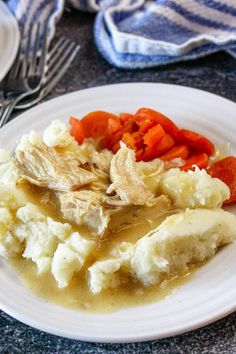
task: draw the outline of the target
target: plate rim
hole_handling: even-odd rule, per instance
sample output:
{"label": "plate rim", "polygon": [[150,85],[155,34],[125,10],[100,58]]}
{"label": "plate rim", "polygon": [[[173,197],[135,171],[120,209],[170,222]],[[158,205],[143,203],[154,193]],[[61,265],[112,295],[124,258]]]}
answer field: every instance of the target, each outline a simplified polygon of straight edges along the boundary
{"label": "plate rim", "polygon": [[209,91],[185,85],[181,85],[169,83],[144,82],[135,82],[113,83],[112,84],[95,86],[71,91],[58,96],[47,99],[32,107],[19,114],[15,117],[9,121],[2,127],[0,128],[0,132],[4,131],[6,127],[8,127],[12,124],[28,114],[30,112],[34,112],[40,107],[45,107],[53,102],[60,101],[62,98],[72,96],[82,92],[94,91],[98,89],[109,88],[121,86],[133,86],[137,85],[150,86],[157,86],[174,87],[185,90],[186,89],[192,91],[198,92],[200,94],[202,93],[210,95],[215,98],[219,100],[219,99],[226,102],[231,105],[236,105],[236,102],[233,101],[225,97]]}
{"label": "plate rim", "polygon": [[[66,333],[59,329],[54,329],[49,325],[43,325],[34,320],[33,321],[28,318],[24,318],[24,315],[10,310],[0,303],[0,308],[6,313],[27,325],[48,333],[63,337],[90,342],[105,343],[119,343],[140,342],[147,341],[169,337],[189,332],[208,325],[232,313],[236,310],[236,301],[229,306],[226,305],[213,315],[208,315],[206,319],[199,320],[191,325],[183,325],[178,327],[180,328],[170,331],[165,331],[169,333],[158,335],[153,333],[151,334],[146,334],[138,338],[134,335],[128,335],[122,338],[112,337],[107,338],[99,334],[99,337],[87,335],[88,336],[82,335],[77,336],[72,334]],[[149,82],[134,82],[130,83],[122,83],[98,86],[81,90],[76,90],[70,93],[55,97],[40,104],[19,115],[0,130],[0,137],[2,132],[9,129],[11,125],[17,124],[21,118],[39,110],[43,107],[48,107],[56,102],[77,94],[83,92],[95,91],[101,89],[105,89],[116,86],[133,86],[137,85],[146,86],[158,86],[175,87],[175,89],[186,89],[190,91],[196,91],[200,94],[207,94],[218,100],[220,99],[226,103],[232,105],[232,108],[236,108],[236,103],[228,99],[213,93],[199,89],[186,86],[172,84]]]}

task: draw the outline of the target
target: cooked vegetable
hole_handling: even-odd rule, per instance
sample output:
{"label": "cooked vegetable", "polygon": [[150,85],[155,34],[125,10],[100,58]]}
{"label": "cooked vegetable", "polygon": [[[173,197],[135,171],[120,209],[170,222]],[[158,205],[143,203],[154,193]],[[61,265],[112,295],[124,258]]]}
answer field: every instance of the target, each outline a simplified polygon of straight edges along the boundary
{"label": "cooked vegetable", "polygon": [[155,158],[159,158],[165,161],[170,161],[176,158],[180,158],[187,161],[182,170],[192,169],[192,165],[196,164],[200,168],[206,168],[208,165],[208,156],[212,155],[215,149],[213,143],[205,137],[193,131],[178,128],[175,123],[164,115],[152,109],[146,108],[140,108],[135,114],[125,113],[121,113],[117,116],[111,113],[102,111],[95,111],[88,114],[80,121],[72,117],[70,120],[71,128],[71,133],[79,143],[83,142],[84,138],[93,138],[98,139],[101,148],[110,150],[115,154],[120,148],[120,142],[122,141],[130,148],[135,151],[137,161],[150,161]]}
{"label": "cooked vegetable", "polygon": [[120,121],[123,125],[126,121],[130,120],[133,120],[134,118],[135,117],[131,114],[127,113],[120,113],[119,117],[120,119]]}
{"label": "cooked vegetable", "polygon": [[194,165],[195,166],[199,167],[199,169],[203,169],[207,168],[209,159],[208,155],[205,153],[196,153],[187,159],[185,165],[181,167],[181,170],[186,171],[190,170],[194,170],[195,169]]}
{"label": "cooked vegetable", "polygon": [[203,152],[208,153],[206,154],[211,155],[213,154],[215,149],[213,144],[210,140],[203,136],[195,132],[185,129],[180,129],[178,133],[178,135],[177,140],[180,142],[185,143],[192,147],[196,148]]}
{"label": "cooked vegetable", "polygon": [[133,135],[129,133],[124,133],[123,138],[122,136],[122,140],[127,146],[128,147],[135,150],[135,147],[136,143],[135,139]]}
{"label": "cooked vegetable", "polygon": [[156,144],[160,142],[160,140],[164,137],[165,133],[165,132],[161,125],[159,124],[156,125],[148,130],[143,139],[144,140],[144,144],[151,148],[156,145]]}
{"label": "cooked vegetable", "polygon": [[141,108],[137,111],[136,115],[145,119],[148,119],[157,123],[158,124],[160,124],[168,134],[174,138],[176,138],[178,134],[178,130],[179,130],[175,123],[165,116],[159,112],[156,111],[152,109],[146,108]]}
{"label": "cooked vegetable", "polygon": [[176,158],[181,158],[185,160],[186,160],[190,152],[190,147],[189,149],[188,145],[183,144],[180,144],[173,146],[170,150],[161,156],[160,155],[160,159],[164,160],[165,161],[169,161]]}
{"label": "cooked vegetable", "polygon": [[108,127],[109,126],[111,127],[112,122],[114,124],[119,122],[118,117],[110,113],[103,111],[95,111],[88,114],[81,120],[84,127],[85,135],[87,137],[91,137],[96,138],[107,135]]}
{"label": "cooked vegetable", "polygon": [[158,157],[163,154],[171,148],[175,143],[174,141],[169,134],[165,134],[163,138],[160,141],[160,142],[155,145],[154,146],[145,148],[143,155],[141,157],[142,160],[145,161],[149,161],[153,159]]}
{"label": "cooked vegetable", "polygon": [[69,120],[71,127],[70,133],[76,140],[79,144],[82,144],[84,140],[85,135],[84,128],[84,127],[81,121],[73,117],[70,117],[70,120]]}
{"label": "cooked vegetable", "polygon": [[228,204],[235,203],[236,201],[236,157],[230,156],[214,163],[208,170],[208,173],[213,177],[217,178],[221,180],[229,187],[230,191],[231,194],[229,199],[224,202],[224,204]]}

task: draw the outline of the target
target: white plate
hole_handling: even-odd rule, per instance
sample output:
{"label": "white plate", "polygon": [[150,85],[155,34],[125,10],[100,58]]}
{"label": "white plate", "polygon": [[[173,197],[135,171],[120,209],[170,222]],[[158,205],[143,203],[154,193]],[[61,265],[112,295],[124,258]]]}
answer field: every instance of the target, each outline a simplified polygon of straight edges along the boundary
{"label": "white plate", "polygon": [[5,4],[0,0],[0,82],[4,78],[11,66],[15,58],[18,49],[20,38],[17,22],[15,18],[11,13]]}
{"label": "white plate", "polygon": [[[210,323],[236,310],[236,241],[222,250],[209,262],[200,269],[192,279],[177,290],[175,294],[161,301],[141,307],[127,309],[107,314],[92,314],[70,310],[51,304],[36,296],[22,286],[14,272],[4,263],[0,268],[0,303],[1,309],[10,315],[23,322],[44,331],[66,337],[88,341],[105,342],[125,342],[149,340],[170,336],[195,329]],[[190,88],[161,84],[135,83],[106,86],[90,89],[69,94],[52,100],[30,110],[8,124],[0,132],[0,141],[3,146],[12,149],[20,136],[31,129],[42,130],[54,119],[63,119],[67,122],[69,115],[81,116],[90,111],[100,109],[116,112],[134,112],[138,107],[145,106],[155,108],[171,117],[179,125],[188,128],[192,128],[207,135],[217,144],[231,142],[234,148],[236,128],[236,104],[215,95]]]}

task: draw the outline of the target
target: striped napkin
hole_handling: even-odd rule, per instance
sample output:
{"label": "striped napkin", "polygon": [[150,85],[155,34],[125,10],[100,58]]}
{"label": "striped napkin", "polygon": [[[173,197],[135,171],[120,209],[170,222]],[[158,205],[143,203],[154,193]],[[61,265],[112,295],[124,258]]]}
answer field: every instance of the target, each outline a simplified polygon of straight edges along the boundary
{"label": "striped napkin", "polygon": [[65,5],[79,10],[88,11],[97,13],[94,26],[94,35],[96,44],[99,51],[108,62],[117,67],[130,69],[150,67],[198,58],[220,50],[225,50],[236,58],[236,0],[105,0],[4,0],[16,16],[20,23],[37,19],[48,20],[50,29],[51,39],[55,31],[55,25],[61,15]]}

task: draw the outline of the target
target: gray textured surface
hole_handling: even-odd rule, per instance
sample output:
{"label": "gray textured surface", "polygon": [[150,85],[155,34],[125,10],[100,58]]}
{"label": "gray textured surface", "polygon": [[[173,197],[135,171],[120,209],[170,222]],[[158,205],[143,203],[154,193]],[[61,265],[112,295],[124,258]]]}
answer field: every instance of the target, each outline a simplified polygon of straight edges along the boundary
{"label": "gray textured surface", "polygon": [[[82,45],[80,55],[61,82],[48,98],[54,97],[72,91],[89,87],[113,83],[139,81],[145,82],[149,81],[171,83],[194,87],[210,91],[236,101],[236,61],[226,54],[221,53],[196,61],[149,70],[135,71],[117,70],[105,62],[96,51],[92,37],[92,31],[93,17],[89,15],[76,13],[66,13],[58,26],[57,34],[72,38]],[[3,313],[0,313],[0,353],[40,353],[44,354],[51,353],[104,353],[108,354],[138,353],[142,354],[159,353],[236,353],[236,313],[230,316],[204,328],[190,333],[167,339],[145,343],[117,345],[107,344],[94,344],[64,339],[35,330],[15,320]]]}

